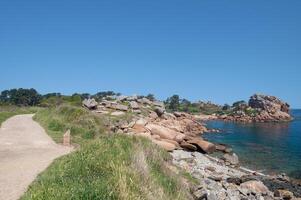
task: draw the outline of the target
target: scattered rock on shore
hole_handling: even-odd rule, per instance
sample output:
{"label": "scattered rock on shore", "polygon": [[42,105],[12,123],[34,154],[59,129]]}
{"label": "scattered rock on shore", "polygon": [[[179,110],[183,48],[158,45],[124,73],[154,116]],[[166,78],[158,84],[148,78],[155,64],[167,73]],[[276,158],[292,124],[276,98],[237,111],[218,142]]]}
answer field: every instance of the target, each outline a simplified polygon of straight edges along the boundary
{"label": "scattered rock on shore", "polygon": [[[199,183],[194,189],[193,194],[196,199],[203,199],[232,200],[265,200],[298,199],[295,197],[300,197],[297,193],[291,192],[288,190],[282,190],[280,189],[274,192],[266,183],[268,179],[271,182],[275,181],[272,177],[259,175],[254,175],[254,172],[250,171],[246,171],[236,167],[236,168],[227,166],[220,160],[212,158],[198,152],[189,152],[181,150],[176,150],[169,154],[171,154],[173,158],[173,163],[177,166],[190,173],[193,177],[197,179]],[[297,192],[300,188],[300,186],[295,185]]]}
{"label": "scattered rock on shore", "polygon": [[234,153],[231,154],[227,153],[225,154],[224,154],[222,159],[227,163],[231,164],[229,165],[237,166],[239,164],[239,160],[237,155]]}

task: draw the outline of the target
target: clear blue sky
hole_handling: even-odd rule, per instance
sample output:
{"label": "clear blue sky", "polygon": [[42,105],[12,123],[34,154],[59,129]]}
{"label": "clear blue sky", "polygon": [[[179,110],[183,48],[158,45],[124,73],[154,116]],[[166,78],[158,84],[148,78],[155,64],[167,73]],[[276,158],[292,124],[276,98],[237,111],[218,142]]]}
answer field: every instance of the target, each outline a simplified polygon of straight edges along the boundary
{"label": "clear blue sky", "polygon": [[301,0],[284,1],[280,0],[220,0],[216,1],[208,0],[133,0],[50,0],[0,0],[0,90],[19,87],[28,88],[32,87],[43,93],[55,91],[70,94],[77,92],[88,92],[93,93],[104,90],[112,90],[128,94],[142,94],[153,93],[161,99],[176,93],[191,100],[203,99],[219,103],[231,102],[241,99],[246,99],[255,92],[265,93],[278,96],[287,101],[295,108],[301,108]]}

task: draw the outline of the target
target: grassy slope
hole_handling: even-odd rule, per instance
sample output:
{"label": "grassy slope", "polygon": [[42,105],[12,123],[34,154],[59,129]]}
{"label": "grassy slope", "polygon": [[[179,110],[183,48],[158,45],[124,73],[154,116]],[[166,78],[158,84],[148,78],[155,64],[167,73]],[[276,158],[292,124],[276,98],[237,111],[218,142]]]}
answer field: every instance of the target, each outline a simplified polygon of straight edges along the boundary
{"label": "grassy slope", "polygon": [[168,154],[144,138],[134,137],[114,134],[110,134],[105,125],[109,117],[100,118],[81,108],[68,106],[62,106],[55,109],[48,109],[42,110],[37,113],[35,118],[48,132],[56,141],[61,141],[62,134],[66,129],[70,128],[75,142],[81,145],[80,149],[71,154],[58,159],[44,172],[40,175],[21,199],[25,200],[32,199],[56,200],[73,199],[126,199],[189,199],[187,185],[189,182],[189,177],[184,179],[181,173],[176,174],[170,170],[168,163],[170,158]]}
{"label": "grassy slope", "polygon": [[26,114],[33,113],[37,112],[38,108],[30,107],[31,108],[25,107],[9,106],[0,106],[0,127],[2,123],[9,118],[15,115],[22,114]]}

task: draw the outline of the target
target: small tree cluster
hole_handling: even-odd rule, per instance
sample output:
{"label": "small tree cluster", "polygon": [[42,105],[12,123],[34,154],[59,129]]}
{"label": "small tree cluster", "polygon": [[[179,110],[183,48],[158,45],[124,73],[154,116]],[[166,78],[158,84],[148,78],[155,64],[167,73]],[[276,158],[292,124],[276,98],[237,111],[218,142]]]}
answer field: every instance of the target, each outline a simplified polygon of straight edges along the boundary
{"label": "small tree cluster", "polygon": [[28,89],[18,88],[20,89],[16,89],[6,90],[2,91],[0,97],[0,102],[5,103],[3,104],[8,104],[22,106],[35,106],[39,104],[42,98],[42,97],[35,89],[31,88],[32,89]]}

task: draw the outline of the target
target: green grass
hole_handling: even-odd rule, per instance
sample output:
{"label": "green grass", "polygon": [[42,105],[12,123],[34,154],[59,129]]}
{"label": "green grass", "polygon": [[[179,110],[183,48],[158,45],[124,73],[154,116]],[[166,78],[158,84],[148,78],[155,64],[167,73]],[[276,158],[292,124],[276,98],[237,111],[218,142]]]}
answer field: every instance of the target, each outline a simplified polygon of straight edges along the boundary
{"label": "green grass", "polygon": [[70,129],[73,140],[73,142],[81,144],[84,140],[97,138],[101,134],[107,132],[104,122],[105,120],[92,114],[88,111],[83,108],[74,106],[67,105],[63,105],[53,108],[47,108],[43,109],[36,113],[34,119],[42,125],[46,129],[48,133],[56,142],[60,143],[62,140],[64,132]]}
{"label": "green grass", "polygon": [[77,151],[69,155],[56,160],[45,172],[40,175],[21,199],[26,200],[30,199],[45,200],[89,199],[93,200],[118,199],[187,199],[187,188],[181,183],[181,179],[167,170],[165,164],[168,159],[168,154],[144,139],[136,137],[132,137],[121,135],[113,135],[97,139],[86,143]]}
{"label": "green grass", "polygon": [[9,118],[15,115],[22,114],[28,114],[37,112],[40,109],[36,107],[26,107],[8,106],[0,106],[0,127],[2,123]]}
{"label": "green grass", "polygon": [[56,108],[50,108],[41,110],[36,114],[35,119],[46,129],[50,136],[58,142],[62,140],[62,135],[67,129],[71,129],[73,142],[80,144],[80,148],[68,155],[58,159],[33,182],[21,200],[37,199],[50,200],[89,199],[93,200],[120,199],[124,200],[137,199],[190,199],[188,186],[192,181],[181,173],[175,173],[169,170],[170,160],[170,155],[147,139],[138,137],[122,135],[111,133],[108,128],[109,124],[119,120],[128,120],[129,116],[118,119],[107,116],[99,117],[84,109],[79,107],[69,106],[64,105]]}

